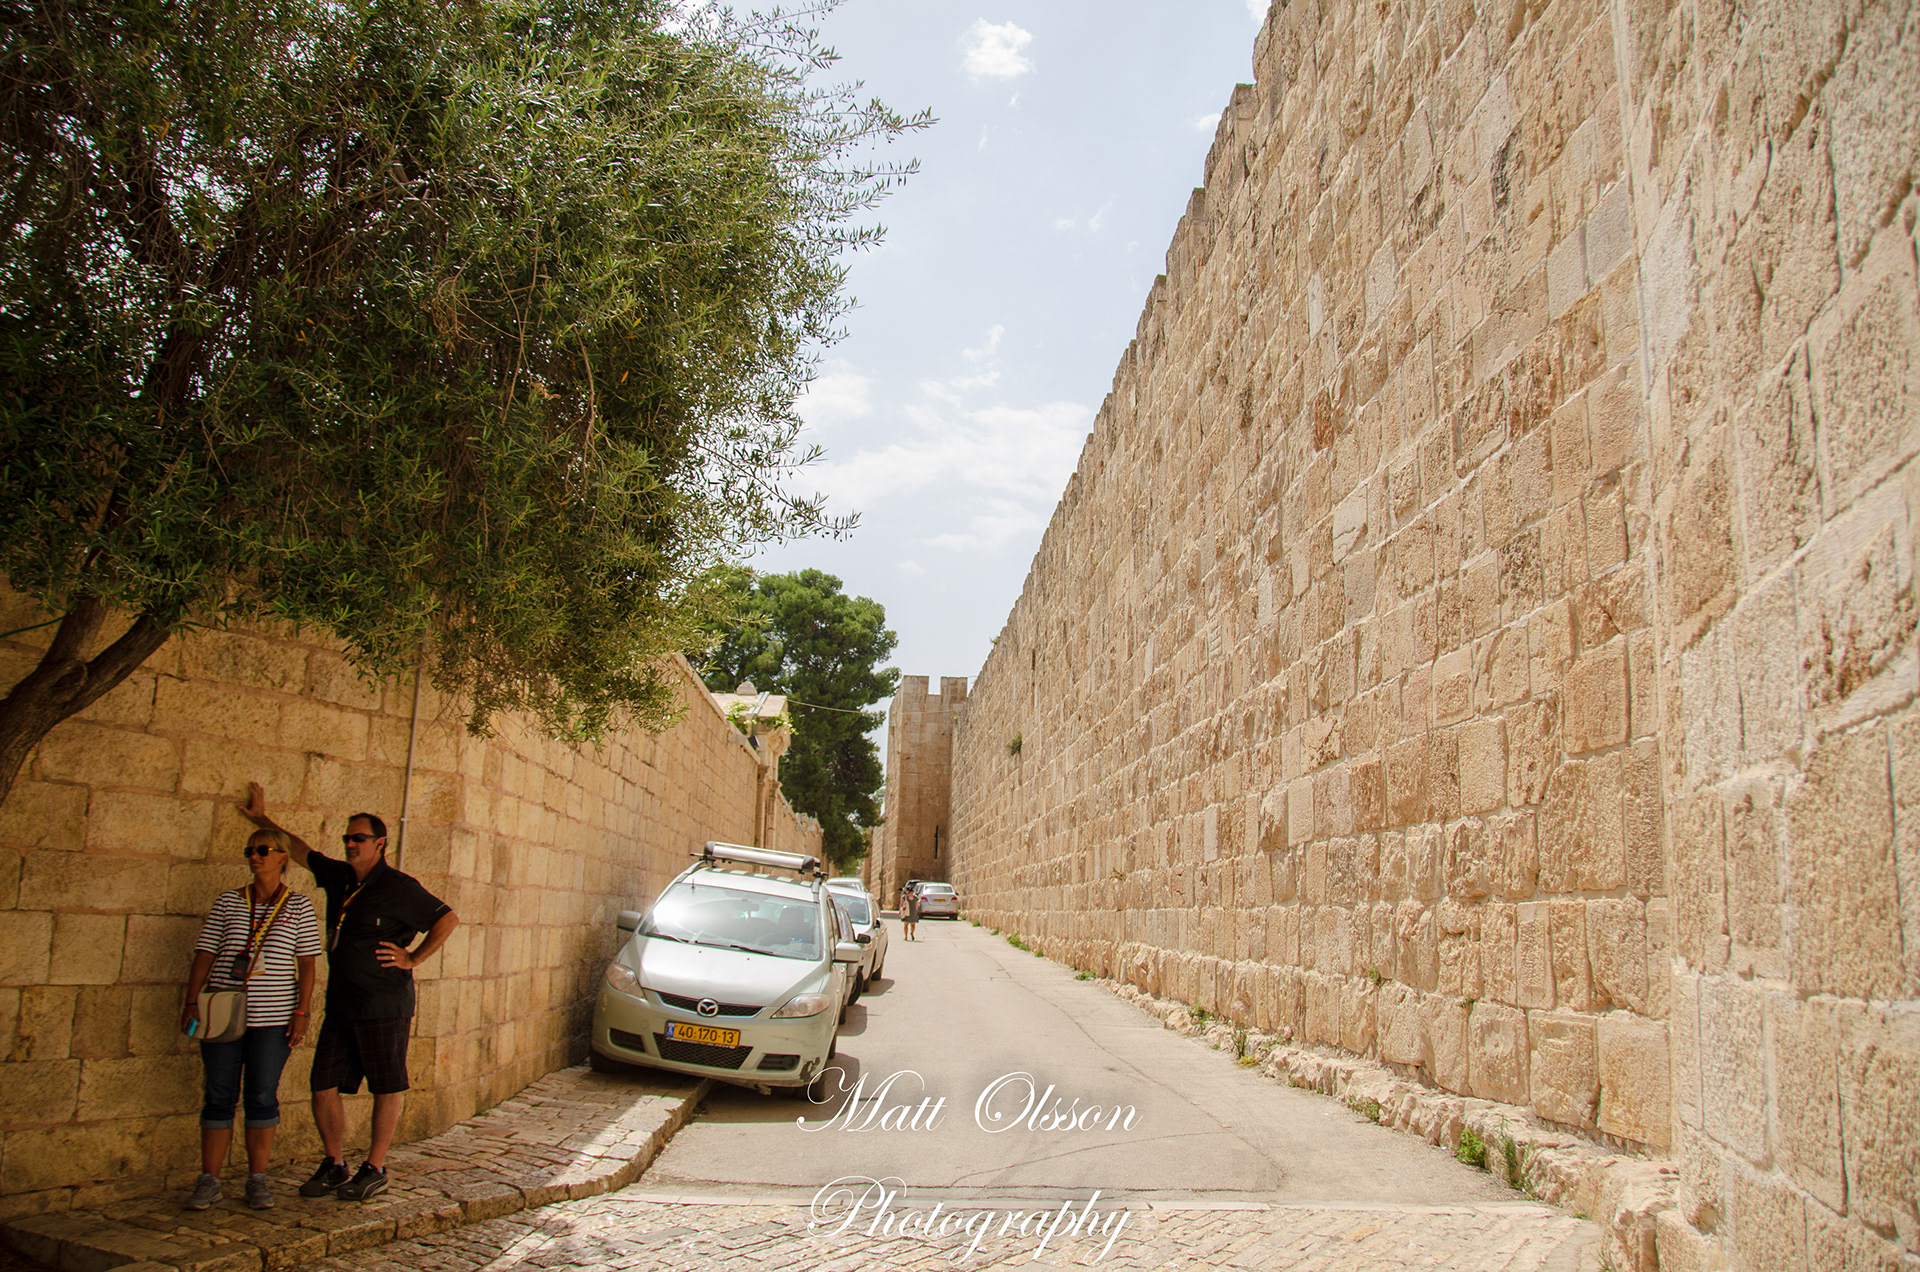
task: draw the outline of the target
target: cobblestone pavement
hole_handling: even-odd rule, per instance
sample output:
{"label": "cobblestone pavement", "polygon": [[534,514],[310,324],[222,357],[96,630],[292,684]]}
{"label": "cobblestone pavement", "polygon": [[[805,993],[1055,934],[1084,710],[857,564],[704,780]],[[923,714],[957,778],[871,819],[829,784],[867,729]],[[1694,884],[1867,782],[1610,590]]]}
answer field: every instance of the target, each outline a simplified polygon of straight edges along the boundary
{"label": "cobblestone pavement", "polygon": [[[1600,1229],[1591,1223],[1534,1203],[1406,1207],[1370,1205],[1271,1206],[1258,1203],[1139,1203],[1122,1211],[1096,1201],[1091,1219],[1108,1231],[1042,1240],[1056,1221],[1057,1206],[1036,1223],[1033,1211],[996,1209],[987,1224],[974,1217],[993,1202],[959,1202],[935,1216],[933,1237],[922,1236],[917,1219],[908,1233],[868,1232],[869,1214],[837,1234],[838,1214],[813,1222],[805,1205],[728,1200],[688,1204],[659,1200],[636,1188],[311,1264],[306,1272],[524,1272],[563,1268],[721,1272],[732,1269],[864,1272],[869,1269],[990,1269],[1025,1265],[1092,1266],[1125,1271],[1220,1267],[1327,1272],[1397,1269],[1457,1269],[1466,1272],[1590,1272],[1598,1267]],[[931,1213],[933,1206],[916,1201],[892,1214]],[[941,1238],[938,1218],[958,1220]],[[975,1252],[965,1222],[983,1237]]]}

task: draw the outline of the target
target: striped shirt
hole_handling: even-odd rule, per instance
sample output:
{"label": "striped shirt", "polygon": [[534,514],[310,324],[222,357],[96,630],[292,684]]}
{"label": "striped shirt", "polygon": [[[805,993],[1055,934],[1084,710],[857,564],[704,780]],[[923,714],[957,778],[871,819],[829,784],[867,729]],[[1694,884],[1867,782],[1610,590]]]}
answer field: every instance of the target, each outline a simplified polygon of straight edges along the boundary
{"label": "striped shirt", "polygon": [[298,957],[321,955],[324,947],[312,904],[304,894],[290,890],[280,914],[266,934],[260,972],[249,980],[246,975],[250,959],[249,940],[252,928],[266,921],[274,906],[253,904],[250,888],[221,893],[204,921],[195,951],[214,954],[214,962],[205,987],[208,991],[247,989],[247,1027],[286,1025],[298,1003]]}

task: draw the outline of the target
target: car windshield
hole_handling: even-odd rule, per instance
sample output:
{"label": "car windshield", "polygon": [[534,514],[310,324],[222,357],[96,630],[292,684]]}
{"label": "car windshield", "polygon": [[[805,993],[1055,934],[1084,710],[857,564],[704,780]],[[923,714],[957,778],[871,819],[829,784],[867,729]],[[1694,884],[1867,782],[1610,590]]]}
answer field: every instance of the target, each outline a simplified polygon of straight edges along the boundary
{"label": "car windshield", "polygon": [[856,927],[870,926],[872,922],[871,909],[866,896],[835,892],[834,900],[840,905]]}
{"label": "car windshield", "polygon": [[821,958],[819,908],[816,902],[772,896],[721,885],[684,881],[673,885],[653,906],[638,929],[641,936],[811,961]]}

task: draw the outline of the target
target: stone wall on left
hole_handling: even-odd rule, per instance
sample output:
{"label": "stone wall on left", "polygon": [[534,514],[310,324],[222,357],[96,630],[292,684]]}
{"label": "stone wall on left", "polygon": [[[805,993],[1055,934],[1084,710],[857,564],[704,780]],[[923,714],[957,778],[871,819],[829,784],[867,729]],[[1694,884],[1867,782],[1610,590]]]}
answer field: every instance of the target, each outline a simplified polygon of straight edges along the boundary
{"label": "stone wall on left", "polygon": [[[412,682],[371,684],[359,678],[333,642],[287,629],[203,631],[170,642],[120,687],[45,738],[0,810],[0,1217],[93,1204],[166,1186],[197,1170],[200,1068],[195,1046],[176,1032],[182,989],[201,918],[219,891],[246,883],[241,851],[250,827],[236,810],[250,780],[262,782],[277,820],[333,854],[349,815],[372,810],[398,828],[413,706]],[[461,704],[423,685],[403,868],[456,908],[463,922],[451,942],[422,969],[403,1139],[427,1136],[508,1097],[537,1077],[583,1058],[593,989],[616,943],[615,913],[644,905],[708,838],[751,843],[762,806],[768,847],[819,852],[820,827],[766,790],[775,777],[731,726],[684,661],[676,659],[684,717],[666,733],[622,732],[598,747],[559,744],[509,716],[490,739],[467,734]],[[305,1102],[311,1041],[290,1062],[281,1085],[283,1122],[276,1158],[318,1150]],[[0,640],[0,686],[11,686],[38,658],[47,629]],[[13,592],[0,590],[0,632],[45,620]],[[348,1100],[360,1143],[370,1102]],[[319,902],[310,874],[295,868],[291,878]]]}

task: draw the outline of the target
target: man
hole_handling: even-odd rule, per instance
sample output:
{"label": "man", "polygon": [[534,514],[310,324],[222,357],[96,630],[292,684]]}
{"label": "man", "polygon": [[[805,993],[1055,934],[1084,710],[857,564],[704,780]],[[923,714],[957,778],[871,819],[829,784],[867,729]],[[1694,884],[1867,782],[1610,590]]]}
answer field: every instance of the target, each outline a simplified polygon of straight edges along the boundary
{"label": "man", "polygon": [[[299,1190],[304,1197],[332,1194],[343,1200],[368,1200],[389,1188],[385,1165],[408,1087],[407,1050],[415,997],[412,972],[445,943],[459,922],[458,915],[411,877],[385,864],[386,828],[381,818],[364,812],[352,815],[343,834],[344,862],[325,856],[269,818],[262,786],[249,783],[249,802],[240,809],[255,825],[287,834],[293,861],[309,869],[326,895],[325,935],[329,969],[324,1015],[311,1071],[312,1109],[327,1155],[313,1176]],[[374,1099],[370,1146],[360,1171],[349,1174],[344,1157],[345,1112],[341,1093],[356,1094],[364,1078]],[[426,939],[408,949],[423,930]]]}

